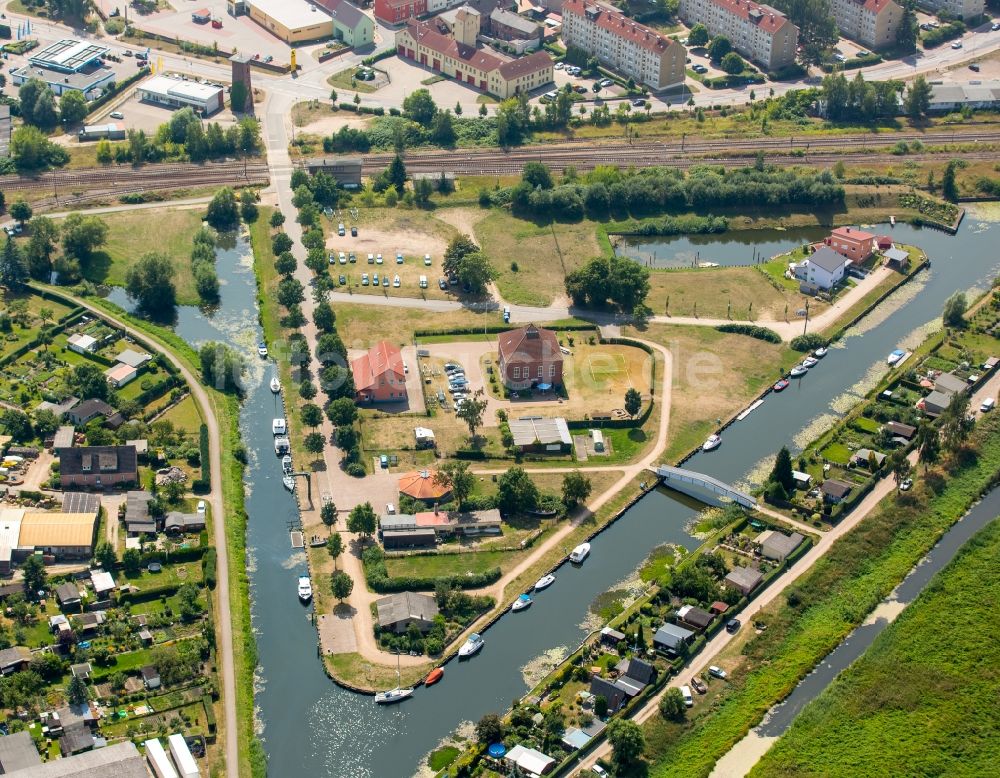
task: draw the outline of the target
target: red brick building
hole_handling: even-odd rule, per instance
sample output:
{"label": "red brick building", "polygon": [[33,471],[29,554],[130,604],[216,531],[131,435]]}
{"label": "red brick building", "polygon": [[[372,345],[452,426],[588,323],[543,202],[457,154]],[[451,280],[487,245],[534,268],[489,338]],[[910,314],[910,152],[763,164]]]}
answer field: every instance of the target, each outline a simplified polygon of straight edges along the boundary
{"label": "red brick building", "polygon": [[405,382],[405,372],[400,350],[387,341],[380,341],[364,355],[352,361],[351,365],[357,401],[366,403],[385,402],[399,402],[407,400],[407,392]]}
{"label": "red brick building", "polygon": [[375,0],[373,8],[375,18],[386,24],[394,25],[404,22],[408,19],[427,14],[427,0]]}
{"label": "red brick building", "polygon": [[86,446],[60,449],[58,453],[60,462],[60,488],[80,487],[100,489],[123,484],[132,484],[138,481],[137,453],[134,446]]}
{"label": "red brick building", "polygon": [[870,257],[874,251],[876,237],[872,234],[852,227],[840,227],[833,230],[829,237],[825,239],[824,243],[835,251],[846,257],[856,264],[860,263]]}
{"label": "red brick building", "polygon": [[563,383],[563,358],[555,332],[530,324],[520,328],[501,333],[498,339],[498,365],[504,384],[511,389],[524,389],[540,384],[558,386]]}

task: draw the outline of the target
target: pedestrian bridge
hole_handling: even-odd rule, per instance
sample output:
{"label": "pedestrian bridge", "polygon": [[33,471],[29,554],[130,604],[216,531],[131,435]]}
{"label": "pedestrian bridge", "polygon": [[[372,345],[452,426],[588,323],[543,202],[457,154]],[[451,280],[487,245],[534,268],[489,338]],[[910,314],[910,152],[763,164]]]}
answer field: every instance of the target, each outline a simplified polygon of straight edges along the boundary
{"label": "pedestrian bridge", "polygon": [[725,483],[711,476],[685,469],[666,465],[659,465],[656,470],[657,474],[666,486],[705,502],[714,502],[720,505],[730,502],[734,502],[746,508],[751,509],[756,507],[756,501],[752,496]]}

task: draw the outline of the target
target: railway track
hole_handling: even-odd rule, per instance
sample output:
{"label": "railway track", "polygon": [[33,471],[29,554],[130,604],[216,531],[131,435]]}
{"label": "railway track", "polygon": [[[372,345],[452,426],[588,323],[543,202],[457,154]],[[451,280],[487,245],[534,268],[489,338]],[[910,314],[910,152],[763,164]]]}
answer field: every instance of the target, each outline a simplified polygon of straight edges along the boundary
{"label": "railway track", "polygon": [[132,191],[149,191],[217,184],[266,184],[270,177],[266,162],[246,162],[211,163],[202,165],[190,164],[154,164],[138,167],[120,166],[72,170],[50,171],[33,177],[16,175],[0,176],[0,191],[9,192],[51,190],[55,199],[69,199],[71,195],[80,194],[91,195],[98,192],[105,194],[120,194]]}

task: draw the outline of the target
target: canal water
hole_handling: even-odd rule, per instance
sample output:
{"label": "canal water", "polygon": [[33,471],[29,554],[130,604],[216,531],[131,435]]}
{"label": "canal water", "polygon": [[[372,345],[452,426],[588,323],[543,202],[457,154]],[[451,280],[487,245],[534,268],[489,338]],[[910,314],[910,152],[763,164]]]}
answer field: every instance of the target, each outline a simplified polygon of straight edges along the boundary
{"label": "canal water", "polygon": [[750,265],[788,251],[804,244],[821,240],[829,234],[829,230],[819,227],[803,227],[784,230],[735,230],[720,234],[666,236],[653,238],[640,236],[612,236],[612,242],[617,254],[631,258],[652,269],[692,268],[701,263],[712,262],[724,267]]}
{"label": "canal water", "polygon": [[[241,415],[242,434],[251,458],[247,474],[252,609],[260,656],[260,685],[256,700],[271,775],[349,778],[397,778],[417,773],[427,753],[465,722],[474,722],[487,712],[503,711],[529,688],[521,670],[553,650],[573,650],[587,633],[587,609],[596,596],[628,578],[655,545],[673,542],[691,549],[698,543],[683,530],[695,514],[691,508],[661,491],[652,492],[594,541],[590,559],[579,570],[566,566],[557,572],[557,581],[525,612],[505,616],[485,633],[486,647],[472,661],[448,663],[444,680],[398,706],[379,708],[369,698],[340,689],[324,676],[316,650],[316,633],[296,599],[295,578],[305,565],[304,556],[290,549],[287,524],[294,516],[294,500],[282,489],[269,426],[277,406],[266,385],[263,365],[252,357],[259,336],[255,306],[256,293],[247,245],[241,240],[234,249],[218,253],[222,300],[214,314],[187,307],[178,312],[177,331],[194,345],[208,339],[224,339],[248,355],[255,368]],[[922,246],[934,264],[866,321],[878,323],[849,333],[817,368],[725,431],[720,449],[694,457],[685,465],[733,483],[754,480],[763,460],[783,445],[800,448],[817,428],[847,410],[885,364],[885,355],[939,316],[943,302],[953,291],[983,284],[997,272],[1000,224],[980,221],[970,214],[956,237],[899,224],[893,234],[897,240]],[[701,248],[717,262],[723,248],[753,253],[752,236],[744,235],[738,244],[716,236]],[[781,237],[802,242],[792,233],[768,233],[758,247]],[[128,304],[119,291],[112,298]],[[780,248],[759,250],[768,256]]]}

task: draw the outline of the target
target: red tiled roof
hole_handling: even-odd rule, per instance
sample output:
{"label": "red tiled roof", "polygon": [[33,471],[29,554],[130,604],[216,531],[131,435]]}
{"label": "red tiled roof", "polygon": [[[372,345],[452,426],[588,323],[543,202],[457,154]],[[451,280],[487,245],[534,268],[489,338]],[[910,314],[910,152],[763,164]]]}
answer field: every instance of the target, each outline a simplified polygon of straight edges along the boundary
{"label": "red tiled roof", "polygon": [[558,339],[553,331],[530,324],[517,329],[501,333],[498,339],[498,345],[499,351],[504,360],[509,360],[516,355],[521,360],[562,362],[562,355],[559,349]]}
{"label": "red tiled roof", "polygon": [[436,471],[432,470],[423,470],[406,473],[400,477],[398,483],[399,492],[415,499],[424,500],[440,499],[449,494],[450,490],[447,486],[436,482],[434,478]]}
{"label": "red tiled roof", "polygon": [[578,16],[585,17],[588,11],[599,14],[593,22],[615,35],[623,38],[651,51],[658,53],[665,51],[672,45],[681,45],[671,39],[658,33],[650,28],[629,19],[619,12],[605,6],[597,4],[588,4],[583,0],[564,0],[562,8],[564,14],[574,14]]}
{"label": "red tiled roof", "polygon": [[867,10],[874,14],[877,14],[883,10],[892,0],[854,0],[862,5]]}
{"label": "red tiled roof", "polygon": [[399,349],[387,341],[380,341],[364,355],[352,361],[351,365],[356,391],[361,391],[376,385],[378,377],[389,373],[393,373],[398,383],[403,383],[405,379],[402,357]]}
{"label": "red tiled roof", "polygon": [[755,19],[758,27],[772,33],[776,32],[783,27],[787,20],[779,11],[769,6],[747,0],[711,0],[712,3],[743,19],[751,21]]}
{"label": "red tiled roof", "polygon": [[500,65],[499,70],[502,77],[508,80],[523,76],[543,70],[552,66],[552,61],[550,56],[545,51],[537,51],[529,55]]}
{"label": "red tiled roof", "polygon": [[871,233],[850,227],[838,227],[831,231],[831,237],[844,238],[859,241],[866,241],[876,237]]}
{"label": "red tiled roof", "polygon": [[452,38],[442,34],[436,30],[428,23],[410,19],[407,23],[407,30],[416,42],[440,54],[462,62],[481,71],[489,72],[500,68],[505,63],[501,59],[486,52],[459,43]]}

